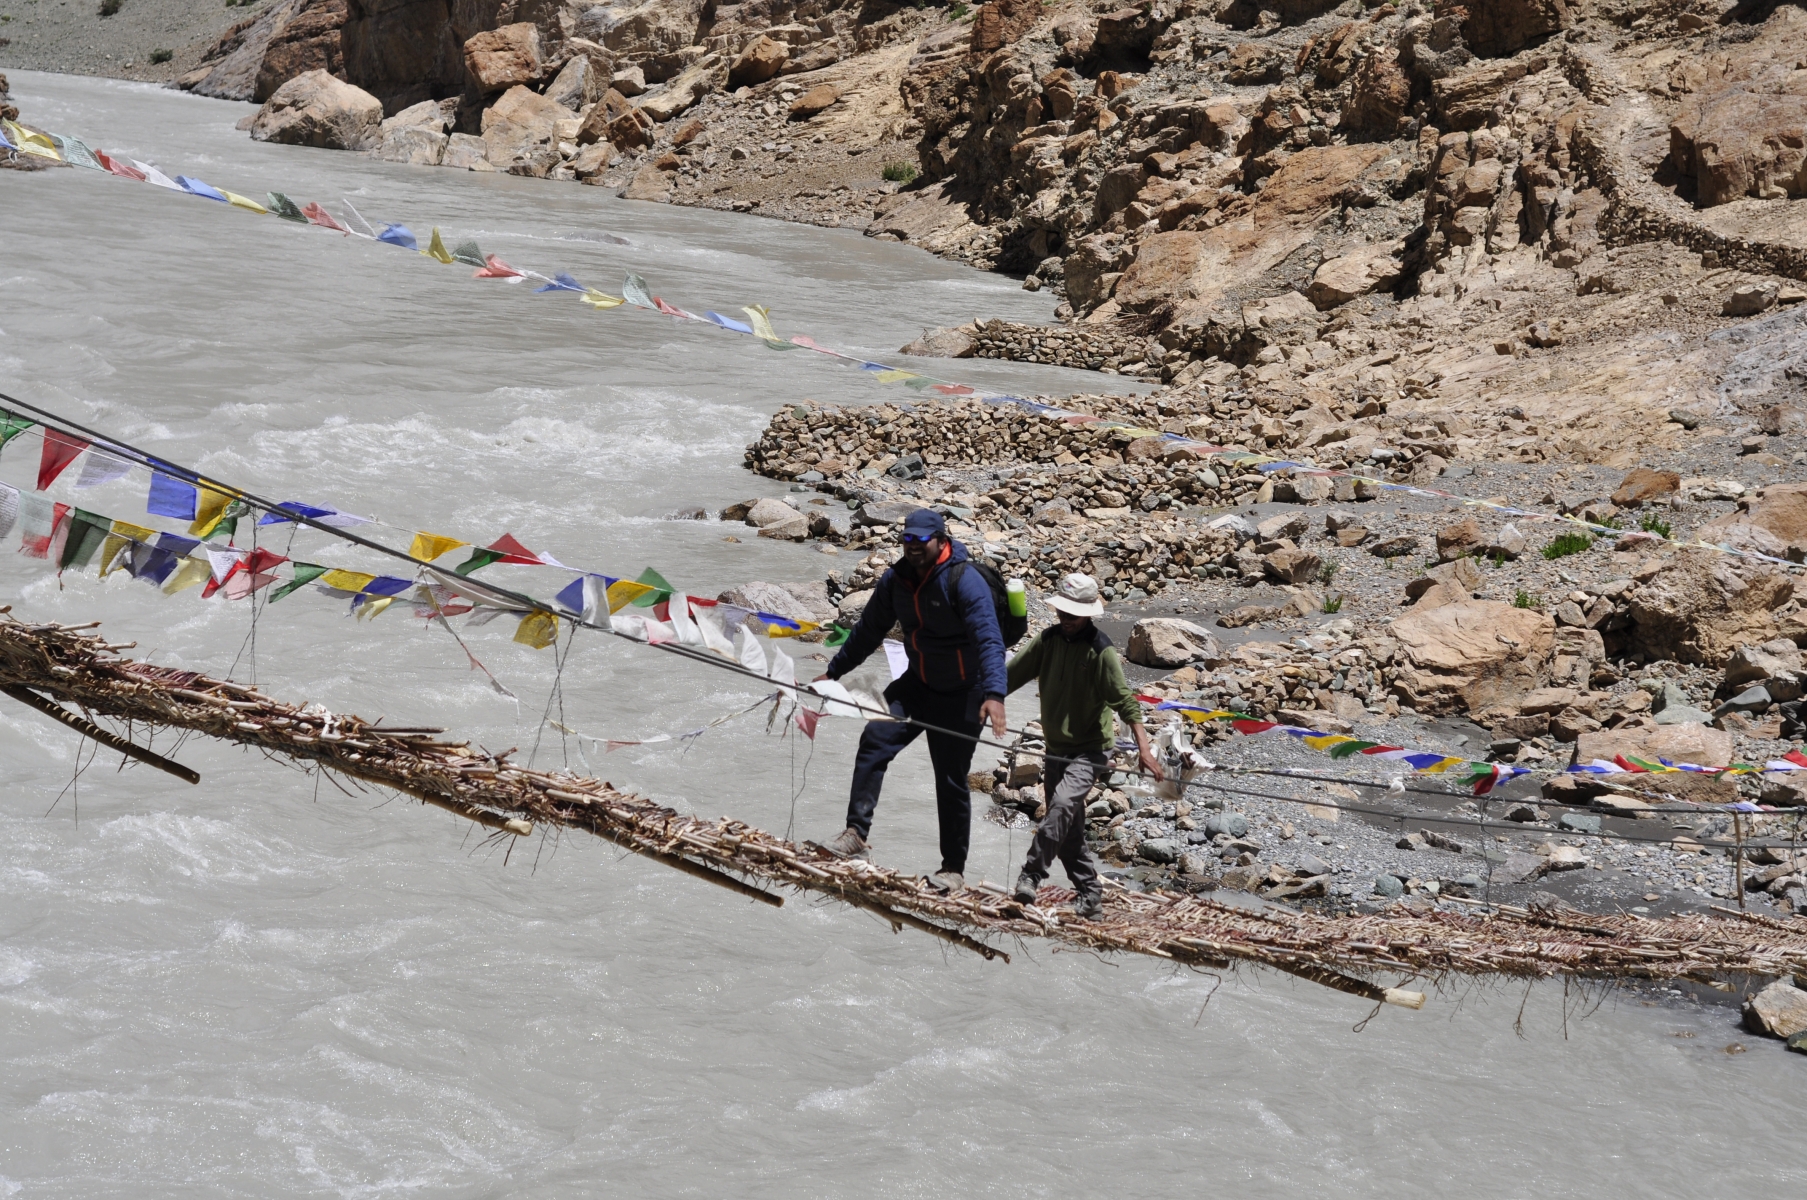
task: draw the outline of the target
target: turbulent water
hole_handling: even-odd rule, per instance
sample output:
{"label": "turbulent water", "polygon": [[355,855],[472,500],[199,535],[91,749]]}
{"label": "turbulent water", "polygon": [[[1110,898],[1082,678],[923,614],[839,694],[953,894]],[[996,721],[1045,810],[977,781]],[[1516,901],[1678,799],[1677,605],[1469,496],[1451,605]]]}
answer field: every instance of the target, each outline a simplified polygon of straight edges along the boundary
{"label": "turbulent water", "polygon": [[[204,775],[198,788],[102,758],[78,778],[76,737],[11,704],[0,716],[0,1197],[1061,1196],[1230,1189],[1252,1196],[1784,1195],[1807,1180],[1798,1151],[1803,1061],[1736,1032],[1731,1010],[1570,1001],[1559,987],[1491,987],[1437,997],[1420,1014],[1388,1008],[1357,1034],[1368,1005],[1269,973],[1226,979],[1027,946],[1009,966],[987,963],[853,912],[797,900],[774,912],[585,839],[490,849],[453,816],[372,794],[349,795],[243,751],[191,742],[178,755]],[[704,595],[744,580],[819,577],[827,556],[660,515],[778,491],[741,470],[741,449],[784,400],[872,401],[901,395],[828,361],[632,311],[604,314],[383,247],[82,171],[0,174],[0,387],[252,489],[478,541],[507,531],[571,564],[630,575],[649,564]],[[15,94],[36,122],[240,193],[352,202],[368,218],[442,229],[515,263],[611,289],[632,269],[685,308],[770,304],[780,328],[878,356],[930,326],[990,315],[1047,320],[1050,300],[857,234],[618,201],[595,189],[374,163],[352,155],[255,145],[231,127],[246,108],[124,84],[14,73]],[[0,559],[0,598],[31,619],[93,620],[158,662],[250,677],[275,694],[405,724],[446,724],[494,749],[534,746],[554,660],[511,643],[502,623],[470,632],[471,649],[521,698],[518,706],[488,689],[450,637],[398,611],[361,623],[312,591],[286,598],[250,626],[248,606],[161,595],[123,575],[52,577],[41,561]],[[820,838],[839,831],[855,726],[825,721],[813,755],[748,716],[679,749],[586,750],[594,772],[682,807]],[[597,636],[577,639],[565,670],[565,723],[604,738],[680,732],[756,700],[738,681]],[[883,859],[928,871],[936,864],[926,761],[916,750],[894,769],[875,835]],[[1077,390],[1093,376],[965,361],[961,377],[1027,390]],[[977,823],[972,874],[1005,881],[1023,837]],[[142,476],[80,493],[81,506],[131,520],[144,511]],[[30,487],[37,445],[29,438],[0,458],[0,479]],[[530,568],[491,568],[496,578],[548,594],[568,576]],[[306,532],[295,557],[382,568]],[[539,743],[539,762],[585,764],[554,734]]]}

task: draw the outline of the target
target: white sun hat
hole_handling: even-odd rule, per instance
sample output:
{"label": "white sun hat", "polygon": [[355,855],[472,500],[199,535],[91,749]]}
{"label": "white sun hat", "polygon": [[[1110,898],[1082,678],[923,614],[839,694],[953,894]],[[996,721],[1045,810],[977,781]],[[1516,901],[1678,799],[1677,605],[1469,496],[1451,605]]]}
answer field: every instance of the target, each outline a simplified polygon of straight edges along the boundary
{"label": "white sun hat", "polygon": [[1104,605],[1099,596],[1099,585],[1090,575],[1074,573],[1066,576],[1060,581],[1055,594],[1047,602],[1049,606],[1061,612],[1076,616],[1095,617],[1104,613]]}

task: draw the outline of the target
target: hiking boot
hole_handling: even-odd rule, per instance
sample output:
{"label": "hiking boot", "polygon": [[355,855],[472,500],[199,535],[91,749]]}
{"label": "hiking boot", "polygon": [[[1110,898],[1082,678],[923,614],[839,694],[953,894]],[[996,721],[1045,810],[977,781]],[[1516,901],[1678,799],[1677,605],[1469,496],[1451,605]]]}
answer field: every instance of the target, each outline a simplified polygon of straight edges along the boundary
{"label": "hiking boot", "polygon": [[961,890],[965,887],[964,878],[962,872],[947,870],[943,870],[934,874],[930,879],[931,886],[944,893],[949,893]]}
{"label": "hiking boot", "polygon": [[1013,898],[1018,902],[1025,905],[1031,905],[1036,904],[1040,882],[1024,871],[1019,874],[1013,892]]}
{"label": "hiking boot", "polygon": [[1074,904],[1074,912],[1075,916],[1082,919],[1091,920],[1097,919],[1102,916],[1103,908],[1101,892],[1082,892],[1077,895]]}
{"label": "hiking boot", "polygon": [[823,847],[838,858],[847,859],[854,858],[870,861],[869,845],[863,836],[854,828],[849,827]]}

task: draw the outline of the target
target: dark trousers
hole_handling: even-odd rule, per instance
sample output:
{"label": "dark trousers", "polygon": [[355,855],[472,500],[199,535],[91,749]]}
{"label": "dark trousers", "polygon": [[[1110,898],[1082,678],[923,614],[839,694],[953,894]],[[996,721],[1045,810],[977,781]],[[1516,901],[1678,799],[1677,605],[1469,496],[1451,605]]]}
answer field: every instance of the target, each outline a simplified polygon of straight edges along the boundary
{"label": "dark trousers", "polygon": [[[971,807],[968,777],[975,748],[972,739],[980,732],[979,708],[983,701],[981,692],[937,693],[907,676],[894,682],[884,694],[894,717],[908,717],[968,735],[961,737],[928,731],[928,749],[935,777],[942,869],[964,873],[970,839]],[[874,721],[867,724],[859,741],[846,824],[867,838],[889,763],[924,731],[919,727],[901,722]]]}
{"label": "dark trousers", "polygon": [[1109,765],[1102,750],[1073,754],[1069,760],[1048,759],[1044,772],[1044,788],[1047,810],[1034,836],[1022,871],[1039,883],[1047,877],[1052,862],[1058,857],[1074,887],[1080,893],[1095,893],[1101,890],[1097,861],[1086,844],[1084,808],[1086,797],[1097,780],[1108,777]]}

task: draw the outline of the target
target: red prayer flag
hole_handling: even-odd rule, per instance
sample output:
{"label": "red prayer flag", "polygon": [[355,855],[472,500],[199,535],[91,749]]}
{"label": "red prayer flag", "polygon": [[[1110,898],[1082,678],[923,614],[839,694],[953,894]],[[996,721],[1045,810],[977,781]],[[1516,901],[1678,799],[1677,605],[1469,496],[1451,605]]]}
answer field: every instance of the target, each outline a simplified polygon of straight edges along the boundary
{"label": "red prayer flag", "polygon": [[683,318],[691,315],[682,310],[671,305],[660,298],[654,296],[653,301],[658,311],[666,315]]}
{"label": "red prayer flag", "polygon": [[1628,760],[1621,754],[1615,756],[1613,762],[1628,772],[1637,773],[1649,773],[1648,769]]}
{"label": "red prayer flag", "polygon": [[47,427],[44,431],[44,439],[37,485],[38,491],[46,490],[58,477],[90,444],[86,441]]}
{"label": "red prayer flag", "polygon": [[500,561],[505,564],[526,565],[545,565],[541,558],[523,545],[510,534],[506,533],[486,549],[500,553],[504,556]]}
{"label": "red prayer flag", "polygon": [[147,181],[146,175],[127,163],[111,157],[103,152],[96,151],[94,155],[107,171],[116,175],[138,181]]}
{"label": "red prayer flag", "polygon": [[311,223],[345,233],[350,233],[348,229],[339,223],[325,210],[316,202],[310,202],[301,209],[302,213]]}
{"label": "red prayer flag", "polygon": [[796,722],[800,730],[813,741],[819,719],[821,714],[800,705],[796,714]]}
{"label": "red prayer flag", "polygon": [[1784,760],[1802,767],[1807,768],[1807,755],[1803,755],[1800,750],[1794,750],[1783,756]]}
{"label": "red prayer flag", "polygon": [[509,266],[493,254],[485,256],[486,266],[475,271],[472,278],[523,278],[523,273]]}

